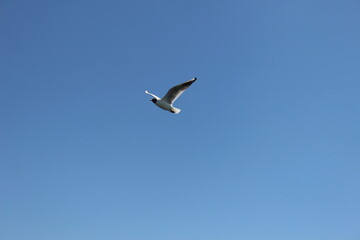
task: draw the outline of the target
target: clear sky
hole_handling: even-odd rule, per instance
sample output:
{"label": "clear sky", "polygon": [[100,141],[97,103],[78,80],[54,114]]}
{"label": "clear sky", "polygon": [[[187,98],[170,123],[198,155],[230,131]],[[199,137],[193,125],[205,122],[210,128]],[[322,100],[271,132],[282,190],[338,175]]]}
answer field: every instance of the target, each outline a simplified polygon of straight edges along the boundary
{"label": "clear sky", "polygon": [[[6,240],[216,240],[360,240],[360,2],[356,0],[315,0],[281,1],[254,0],[190,1],[140,0],[136,1],[94,0],[49,1],[43,0],[2,0],[0,7],[0,238]],[[162,96],[171,87],[194,77],[199,79],[174,104],[183,111],[175,115],[157,108],[143,90]]]}

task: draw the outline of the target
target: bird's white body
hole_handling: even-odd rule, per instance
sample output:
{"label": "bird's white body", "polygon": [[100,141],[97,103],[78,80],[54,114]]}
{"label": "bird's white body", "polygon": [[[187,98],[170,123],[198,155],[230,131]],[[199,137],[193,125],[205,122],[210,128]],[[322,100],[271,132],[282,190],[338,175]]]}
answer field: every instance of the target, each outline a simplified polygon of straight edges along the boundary
{"label": "bird's white body", "polygon": [[172,106],[173,105],[168,103],[168,102],[161,99],[159,101],[158,99],[155,103],[157,106],[167,111],[169,111],[173,113],[177,114],[182,110],[177,108],[176,108]]}
{"label": "bird's white body", "polygon": [[190,80],[181,84],[175,86],[168,91],[166,95],[162,98],[160,98],[153,94],[148,92],[149,91],[145,91],[145,93],[150,95],[154,98],[150,100],[156,105],[162,109],[176,114],[180,113],[181,109],[180,109],[173,107],[173,104],[176,100],[191,84],[197,80],[197,78],[194,78]]}

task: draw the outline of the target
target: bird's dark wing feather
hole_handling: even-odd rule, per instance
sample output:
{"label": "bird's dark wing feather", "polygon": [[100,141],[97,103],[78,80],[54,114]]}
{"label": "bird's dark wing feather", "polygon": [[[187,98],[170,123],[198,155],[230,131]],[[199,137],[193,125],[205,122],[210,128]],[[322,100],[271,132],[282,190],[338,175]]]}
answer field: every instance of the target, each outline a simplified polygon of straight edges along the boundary
{"label": "bird's dark wing feather", "polygon": [[170,89],[167,93],[162,99],[165,101],[166,101],[171,104],[176,101],[176,100],[191,84],[197,80],[197,78],[195,78],[175,86]]}

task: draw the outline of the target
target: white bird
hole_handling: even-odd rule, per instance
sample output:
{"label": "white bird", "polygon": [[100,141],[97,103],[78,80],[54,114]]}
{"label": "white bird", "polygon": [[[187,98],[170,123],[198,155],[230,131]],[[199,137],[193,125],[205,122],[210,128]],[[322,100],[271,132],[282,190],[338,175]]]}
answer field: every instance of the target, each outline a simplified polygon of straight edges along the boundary
{"label": "white bird", "polygon": [[156,105],[161,108],[167,111],[169,111],[176,114],[180,113],[181,109],[180,109],[173,107],[173,104],[180,96],[191,84],[197,80],[196,76],[195,78],[194,78],[183,83],[175,86],[168,90],[167,94],[162,98],[160,98],[153,94],[148,92],[149,91],[145,91],[145,93],[151,95],[153,98],[149,101],[151,101]]}

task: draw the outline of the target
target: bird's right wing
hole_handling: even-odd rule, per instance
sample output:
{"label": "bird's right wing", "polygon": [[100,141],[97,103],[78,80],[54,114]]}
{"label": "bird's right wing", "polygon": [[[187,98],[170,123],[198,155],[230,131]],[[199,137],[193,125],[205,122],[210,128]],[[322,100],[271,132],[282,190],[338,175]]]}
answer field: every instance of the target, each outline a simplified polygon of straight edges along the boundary
{"label": "bird's right wing", "polygon": [[170,89],[167,93],[162,99],[170,104],[173,104],[181,95],[191,84],[197,80],[197,78],[194,78],[181,84],[175,86]]}

